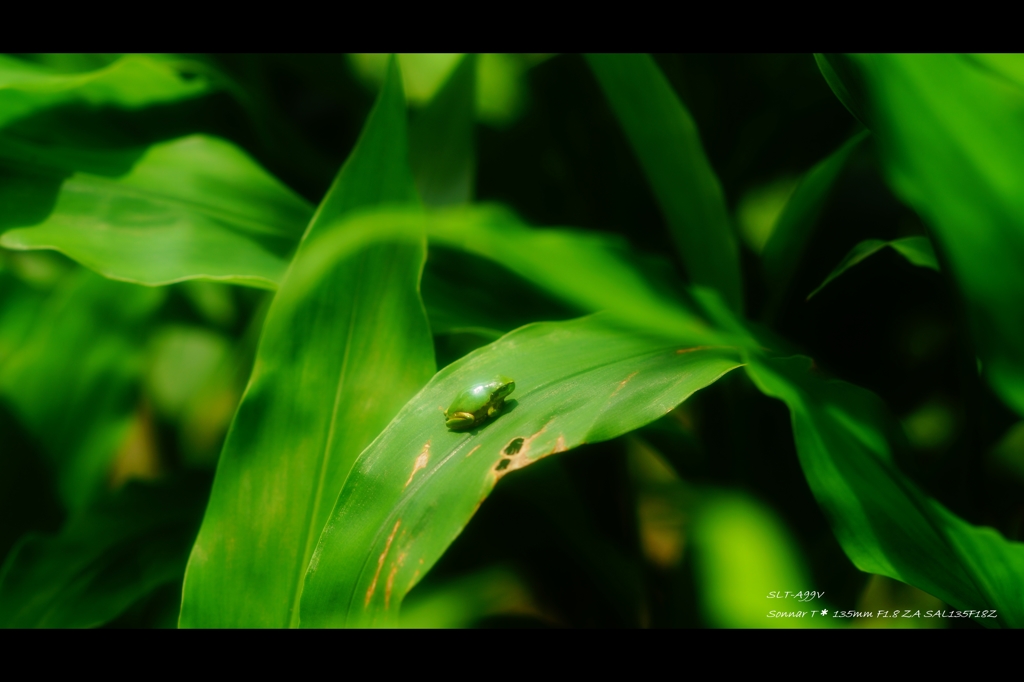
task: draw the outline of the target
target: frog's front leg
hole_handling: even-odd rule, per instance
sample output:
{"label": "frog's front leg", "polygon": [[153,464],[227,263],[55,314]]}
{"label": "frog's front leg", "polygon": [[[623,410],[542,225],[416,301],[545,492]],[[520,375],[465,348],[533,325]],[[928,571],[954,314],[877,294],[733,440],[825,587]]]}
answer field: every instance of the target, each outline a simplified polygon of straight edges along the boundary
{"label": "frog's front leg", "polygon": [[488,406],[487,412],[487,416],[491,417],[499,412],[503,409],[504,403],[504,399],[500,398],[494,403]]}

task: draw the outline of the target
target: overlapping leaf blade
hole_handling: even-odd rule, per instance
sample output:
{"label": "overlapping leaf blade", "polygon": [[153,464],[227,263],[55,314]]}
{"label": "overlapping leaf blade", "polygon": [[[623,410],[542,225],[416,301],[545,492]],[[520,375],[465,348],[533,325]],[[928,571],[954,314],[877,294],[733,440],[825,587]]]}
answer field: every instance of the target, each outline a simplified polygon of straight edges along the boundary
{"label": "overlapping leaf blade", "polygon": [[[642,271],[623,240],[570,229],[532,229],[504,210],[492,207],[460,207],[426,212],[391,208],[361,211],[323,235],[316,257],[311,256],[308,266],[296,275],[295,290],[311,290],[337,259],[345,257],[368,244],[393,241],[417,241],[425,231],[431,243],[496,261],[537,287],[582,312],[606,311],[626,326],[665,335],[672,340],[704,344],[736,345],[750,343],[749,334],[728,315],[727,326],[715,328],[690,308],[681,304]],[[721,301],[712,291],[709,296]],[[492,285],[500,290],[501,282]]]}
{"label": "overlapping leaf blade", "polygon": [[890,241],[871,239],[863,241],[856,245],[816,289],[807,295],[807,299],[812,298],[828,284],[852,267],[885,248],[890,247],[913,265],[939,271],[939,265],[928,237],[907,237]]}
{"label": "overlapping leaf blade", "polygon": [[1024,544],[1008,541],[991,528],[971,526],[921,491],[897,469],[892,455],[905,442],[900,428],[877,397],[865,390],[845,382],[824,380],[811,369],[811,361],[806,357],[770,358],[754,355],[748,359],[747,372],[765,394],[782,400],[790,409],[798,455],[813,494],[825,512],[842,547],[857,567],[865,571],[892,577],[922,589],[963,611],[997,610],[998,619],[979,619],[982,624],[1021,627],[1024,623]]}
{"label": "overlapping leaf blade", "polygon": [[769,308],[774,309],[778,307],[799,265],[818,218],[837,180],[850,157],[857,149],[862,147],[868,133],[862,133],[850,139],[834,152],[806,173],[778,218],[762,254],[763,267],[772,293]]}
{"label": "overlapping leaf blade", "polygon": [[[84,161],[77,150],[40,150],[7,140],[0,148],[5,157],[0,202],[9,207],[8,215],[0,216],[0,229],[9,228],[0,239],[0,245],[14,249],[55,249],[110,278],[151,285],[166,284],[187,279],[211,279],[264,288],[276,288],[313,210],[307,203],[257,165],[248,155],[227,141],[198,135],[154,145],[141,152],[132,150],[90,154]],[[67,172],[84,165],[104,168],[105,172]]]}
{"label": "overlapping leaf blade", "polygon": [[857,68],[846,55],[838,54],[818,54],[814,55],[818,67],[829,86],[840,101],[853,117],[868,129],[873,129],[874,124],[866,100],[863,83]]}
{"label": "overlapping leaf blade", "polygon": [[856,58],[866,81],[873,122],[887,176],[896,193],[922,216],[934,232],[936,247],[949,263],[950,273],[963,293],[972,327],[973,338],[990,384],[1009,405],[1024,415],[1024,318],[1019,313],[1024,291],[1024,175],[1024,91],[962,57],[950,55],[881,55]]}
{"label": "overlapping leaf blade", "polygon": [[69,73],[9,56],[0,56],[0,128],[49,108],[69,103],[80,103],[94,107],[108,106],[129,109],[192,98],[209,92],[213,86],[212,80],[193,69],[183,69],[184,64],[165,57],[141,55],[125,55],[98,69],[80,73]]}
{"label": "overlapping leaf blade", "polygon": [[705,155],[693,119],[649,55],[600,55],[588,55],[587,59],[619,119],[646,174],[668,223],[678,251],[693,284],[717,289],[733,310],[742,311],[742,287],[738,251],[719,182]]}
{"label": "overlapping leaf blade", "polygon": [[[444,368],[398,415],[360,457],[341,494],[312,559],[302,602],[301,623],[304,627],[394,625],[401,599],[445,551],[501,477],[542,457],[587,443],[611,439],[659,418],[693,393],[739,365],[734,348],[691,348],[611,324],[607,316],[593,316],[567,322],[530,324]],[[501,416],[465,434],[446,429],[442,413],[452,397],[471,384],[500,372],[516,379],[516,389]]]}
{"label": "overlapping leaf blade", "polygon": [[181,626],[285,627],[296,624],[306,565],[329,512],[356,456],[434,372],[433,348],[417,288],[425,254],[425,242],[372,244],[332,263],[312,288],[293,287],[291,279],[304,273],[321,256],[318,241],[322,228],[357,207],[415,201],[415,190],[408,164],[404,100],[396,65],[392,63],[387,82],[356,146],[319,209],[267,316],[252,377],[229,433],[219,464],[211,498],[186,574]]}
{"label": "overlapping leaf blade", "polygon": [[477,55],[465,55],[428,106],[418,113],[410,128],[410,161],[420,196],[426,206],[464,203],[472,198],[475,182],[475,155],[474,151],[475,99],[477,72]]}

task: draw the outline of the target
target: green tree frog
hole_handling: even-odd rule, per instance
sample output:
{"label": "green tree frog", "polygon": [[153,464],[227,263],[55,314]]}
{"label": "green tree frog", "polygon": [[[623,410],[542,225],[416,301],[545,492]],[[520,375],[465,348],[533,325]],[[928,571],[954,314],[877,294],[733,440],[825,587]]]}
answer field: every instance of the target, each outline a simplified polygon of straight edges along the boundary
{"label": "green tree frog", "polygon": [[453,430],[467,430],[481,423],[501,410],[506,397],[514,391],[515,381],[505,376],[498,375],[487,381],[475,384],[458,395],[450,406],[445,412],[446,426]]}

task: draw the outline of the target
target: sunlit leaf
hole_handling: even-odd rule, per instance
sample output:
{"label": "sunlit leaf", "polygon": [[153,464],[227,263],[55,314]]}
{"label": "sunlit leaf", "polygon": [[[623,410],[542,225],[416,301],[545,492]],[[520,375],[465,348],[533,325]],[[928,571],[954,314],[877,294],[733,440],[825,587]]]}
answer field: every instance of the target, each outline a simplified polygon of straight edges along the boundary
{"label": "sunlit leaf", "polygon": [[1024,544],[1005,540],[995,529],[970,525],[925,494],[896,467],[892,456],[906,444],[899,426],[874,394],[843,381],[828,381],[814,373],[809,358],[796,356],[788,358],[751,357],[746,369],[757,386],[766,394],[784,401],[790,409],[799,459],[813,494],[825,512],[844,551],[860,570],[891,577],[926,591],[962,611],[996,610],[998,618],[978,618],[982,625],[1024,626]]}
{"label": "sunlit leaf", "polygon": [[124,489],[75,514],[57,536],[28,535],[12,552],[0,571],[0,627],[48,627],[52,628],[91,627],[108,622],[156,587],[181,580],[189,550],[197,532],[209,488],[209,479],[204,475],[156,484],[129,483]]}
{"label": "sunlit leaf", "polygon": [[210,501],[185,577],[181,625],[193,627],[285,627],[296,624],[307,563],[330,511],[357,455],[434,372],[433,347],[417,286],[425,254],[425,242],[371,244],[320,270],[312,286],[295,286],[321,260],[318,240],[324,225],[333,223],[355,208],[387,202],[415,202],[415,190],[408,164],[404,100],[397,66],[393,64],[386,84],[356,146],[320,207],[266,318],[253,372],[221,455]]}
{"label": "sunlit leaf", "polygon": [[[339,498],[310,563],[302,605],[301,623],[304,627],[394,624],[403,595],[430,569],[502,477],[545,456],[626,433],[656,419],[739,364],[734,349],[688,347],[613,326],[599,316],[560,323],[540,323],[522,328],[443,369],[412,399],[360,457]],[[446,429],[443,412],[460,391],[497,373],[514,378],[517,387],[499,417],[466,433]]]}
{"label": "sunlit leaf", "polygon": [[890,241],[871,239],[863,241],[856,245],[833,270],[819,286],[807,296],[808,300],[818,293],[833,280],[851,268],[884,248],[889,247],[901,255],[913,265],[939,271],[939,265],[930,241],[927,237],[907,237]]}
{"label": "sunlit leaf", "polygon": [[717,330],[685,303],[672,299],[671,291],[647,276],[623,240],[576,230],[530,228],[505,210],[488,207],[459,207],[423,213],[418,210],[386,209],[360,212],[338,226],[321,240],[319,252],[301,274],[306,287],[314,287],[323,272],[338,259],[368,244],[396,240],[415,242],[425,230],[430,243],[493,260],[538,288],[579,311],[606,311],[625,324],[698,344],[749,343],[749,334],[728,315],[731,325]]}
{"label": "sunlit leaf", "polygon": [[110,278],[152,285],[199,278],[266,288],[276,287],[313,212],[307,203],[261,168],[248,155],[227,141],[198,135],[152,146],[134,161],[123,152],[112,152],[109,165],[131,162],[122,173],[113,176],[82,171],[69,176],[63,169],[79,163],[60,150],[43,151],[38,159],[32,147],[0,146],[8,161],[0,168],[0,201],[11,208],[0,220],[0,229],[10,228],[0,238],[0,245],[13,249],[55,249]]}
{"label": "sunlit leaf", "polygon": [[93,107],[108,106],[135,109],[154,104],[178,101],[198,96],[211,90],[211,81],[182,62],[157,56],[127,55],[101,68],[80,73],[68,72],[8,56],[0,56],[0,128],[44,109],[71,102],[82,103]]}
{"label": "sunlit leaf", "polygon": [[618,117],[645,172],[665,216],[678,251],[692,283],[717,289],[733,310],[742,310],[742,290],[738,251],[719,182],[704,153],[694,121],[650,56],[635,55],[589,55],[587,59]]}
{"label": "sunlit leaf", "polygon": [[886,174],[895,192],[920,214],[933,231],[936,247],[949,263],[950,274],[961,290],[967,306],[973,339],[985,368],[985,376],[1003,400],[1024,415],[1024,318],[1019,313],[1024,291],[1024,181],[1024,91],[962,57],[951,55],[859,56],[867,80],[875,132],[879,142]]}
{"label": "sunlit leaf", "polygon": [[989,70],[1019,87],[1024,89],[1024,55],[1003,53],[993,54],[982,53],[968,55],[977,65]]}

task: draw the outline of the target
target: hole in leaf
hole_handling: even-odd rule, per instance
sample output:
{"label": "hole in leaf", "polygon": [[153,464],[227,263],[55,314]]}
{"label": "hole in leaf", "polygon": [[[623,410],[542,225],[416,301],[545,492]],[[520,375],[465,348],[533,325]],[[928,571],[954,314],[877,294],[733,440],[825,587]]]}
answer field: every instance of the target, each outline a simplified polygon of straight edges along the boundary
{"label": "hole in leaf", "polygon": [[514,439],[508,444],[504,450],[504,454],[509,455],[513,455],[517,454],[520,450],[524,442],[524,438],[520,437]]}

